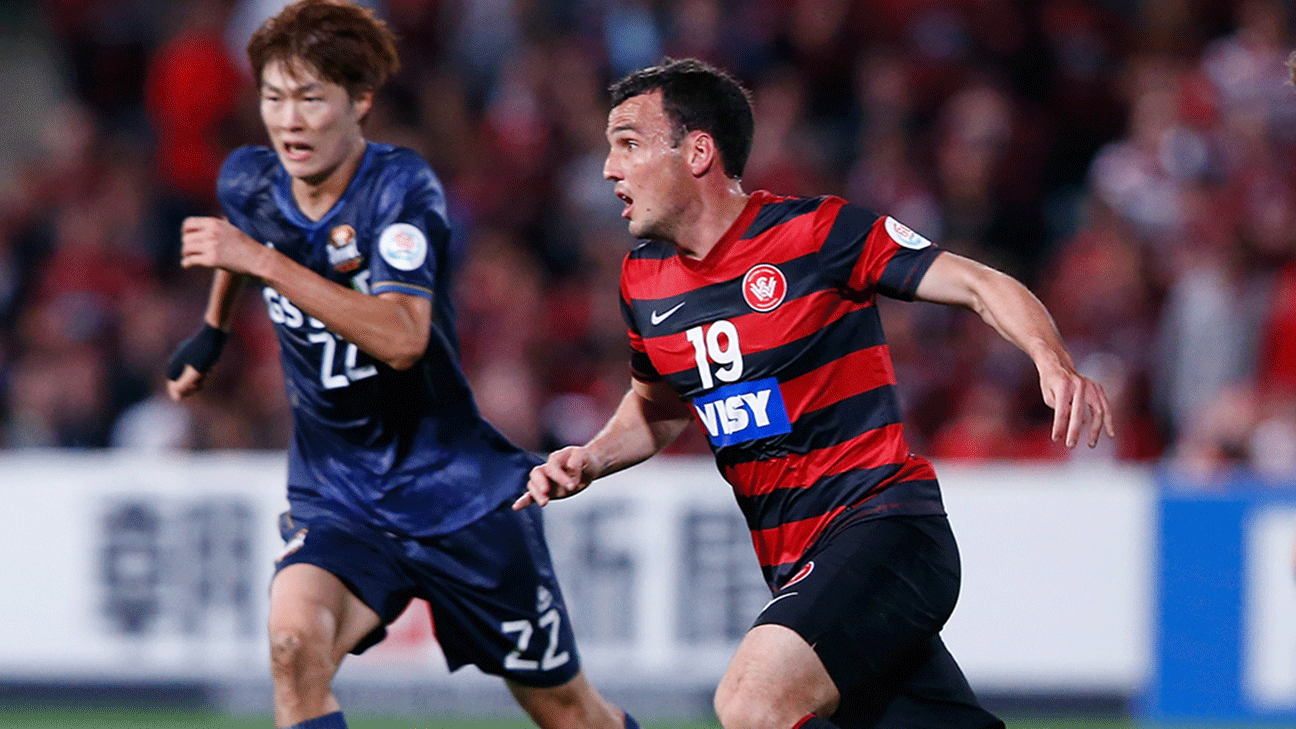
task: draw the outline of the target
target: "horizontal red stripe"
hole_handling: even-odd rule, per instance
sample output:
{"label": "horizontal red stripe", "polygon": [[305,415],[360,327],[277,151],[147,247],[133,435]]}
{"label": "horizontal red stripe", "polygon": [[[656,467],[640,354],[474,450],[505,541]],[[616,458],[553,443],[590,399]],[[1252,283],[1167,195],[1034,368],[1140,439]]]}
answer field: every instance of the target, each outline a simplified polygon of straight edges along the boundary
{"label": "horizontal red stripe", "polygon": [[[843,505],[819,517],[791,522],[769,529],[751,531],[754,547],[762,568],[794,562],[800,558],[828,524],[848,507]],[[936,476],[931,464],[923,458],[910,455],[902,465],[901,469],[890,483],[914,480],[934,480]],[[878,492],[878,486],[870,489],[870,497]]]}
{"label": "horizontal red stripe", "polygon": [[643,337],[632,330],[627,329],[627,333],[630,346],[634,351],[643,353],[647,351]]}
{"label": "horizontal red stripe", "polygon": [[[802,454],[792,454],[783,457],[737,464],[724,469],[724,476],[733,486],[736,493],[742,496],[757,496],[770,493],[779,488],[805,488],[822,478],[858,468],[872,468],[904,462],[909,456],[908,448],[903,436],[903,425],[898,423],[869,431],[843,443]],[[897,476],[892,480],[906,480]]]}
{"label": "horizontal red stripe", "polygon": [[887,262],[899,247],[885,230],[885,215],[877,219],[868,233],[862,247],[861,254],[851,275],[849,285],[856,290],[866,290],[879,280]]}
{"label": "horizontal red stripe", "polygon": [[873,306],[873,301],[855,302],[845,299],[835,289],[815,292],[784,303],[770,313],[753,312],[731,319],[737,328],[744,353],[760,352],[790,343],[813,334],[849,313]]}
{"label": "horizontal red stripe", "polygon": [[780,389],[791,420],[795,421],[804,413],[825,407],[851,396],[889,384],[896,384],[896,379],[888,348],[885,344],[852,352],[796,378],[780,383]]}
{"label": "horizontal red stripe", "polygon": [[806,214],[788,221],[752,239],[732,239],[721,242],[725,250],[712,251],[723,255],[715,256],[709,255],[706,263],[716,262],[716,267],[701,266],[702,262],[685,263],[678,255],[665,259],[626,257],[622,271],[622,293],[628,299],[660,299],[685,294],[699,287],[741,277],[753,266],[760,263],[778,264],[817,250],[826,236],[841,203],[829,200],[814,214]]}
{"label": "horizontal red stripe", "polygon": [[[811,335],[851,312],[872,306],[871,302],[857,303],[842,298],[834,291],[820,291],[783,304],[772,312],[762,314],[755,312],[730,319],[737,329],[742,353],[747,356],[783,345]],[[664,375],[696,369],[697,365],[694,345],[688,341],[685,331],[673,334],[644,338],[645,345],[651,353],[655,364]]]}
{"label": "horizontal red stripe", "polygon": [[828,523],[847,507],[843,506],[818,517],[787,523],[771,529],[751,531],[753,543],[761,566],[766,567],[795,561],[800,557]]}
{"label": "horizontal red stripe", "polygon": [[935,480],[937,476],[931,463],[924,458],[910,454],[903,464],[901,470],[891,479],[892,483],[905,481],[928,480]]}

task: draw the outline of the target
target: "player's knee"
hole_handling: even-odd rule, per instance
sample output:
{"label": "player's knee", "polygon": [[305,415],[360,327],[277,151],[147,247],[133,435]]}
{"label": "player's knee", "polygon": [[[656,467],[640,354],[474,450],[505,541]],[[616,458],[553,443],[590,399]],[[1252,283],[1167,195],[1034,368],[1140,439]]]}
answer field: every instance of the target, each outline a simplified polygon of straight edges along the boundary
{"label": "player's knee", "polygon": [[272,627],[270,634],[270,654],[272,674],[276,681],[295,684],[320,671],[328,669],[329,651],[325,645],[308,631],[294,626]]}
{"label": "player's knee", "polygon": [[790,729],[791,724],[785,726],[780,723],[780,713],[777,707],[773,706],[766,695],[759,692],[743,692],[723,685],[717,691],[714,698],[714,709],[723,729]]}

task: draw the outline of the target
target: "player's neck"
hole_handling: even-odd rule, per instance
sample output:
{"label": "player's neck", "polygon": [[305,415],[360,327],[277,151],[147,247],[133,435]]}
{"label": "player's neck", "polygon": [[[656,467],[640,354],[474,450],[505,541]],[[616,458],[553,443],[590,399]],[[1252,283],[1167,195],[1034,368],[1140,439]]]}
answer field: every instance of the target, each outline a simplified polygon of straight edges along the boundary
{"label": "player's neck", "polygon": [[699,197],[700,205],[695,219],[683,227],[673,243],[681,255],[698,260],[704,259],[715,246],[743,212],[750,196],[743,191],[738,180],[725,178],[722,184],[715,188],[703,192]]}
{"label": "player's neck", "polygon": [[312,221],[318,221],[333,207],[345,192],[352,178],[358,169],[367,147],[366,141],[362,138],[338,165],[316,177],[306,178],[292,177],[291,188],[294,200],[302,214]]}

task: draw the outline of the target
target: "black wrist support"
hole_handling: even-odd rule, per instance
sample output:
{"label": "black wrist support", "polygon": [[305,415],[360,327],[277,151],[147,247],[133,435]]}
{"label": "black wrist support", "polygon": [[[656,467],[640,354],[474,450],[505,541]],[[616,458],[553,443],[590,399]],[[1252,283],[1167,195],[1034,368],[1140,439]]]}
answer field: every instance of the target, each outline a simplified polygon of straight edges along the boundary
{"label": "black wrist support", "polygon": [[228,335],[223,330],[205,323],[194,335],[182,342],[170,359],[167,372],[168,379],[177,380],[183,372],[185,365],[193,366],[199,373],[204,373],[218,360]]}

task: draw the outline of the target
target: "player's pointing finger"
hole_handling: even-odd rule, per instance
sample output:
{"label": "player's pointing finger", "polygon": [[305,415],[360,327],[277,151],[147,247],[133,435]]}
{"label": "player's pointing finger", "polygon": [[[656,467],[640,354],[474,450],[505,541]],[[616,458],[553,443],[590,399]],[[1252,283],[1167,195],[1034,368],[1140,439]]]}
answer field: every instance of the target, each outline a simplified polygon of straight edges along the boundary
{"label": "player's pointing finger", "polygon": [[546,464],[541,464],[530,471],[526,486],[527,491],[513,503],[513,509],[521,509],[533,502],[541,506],[546,505],[549,499],[550,480],[544,471]]}

